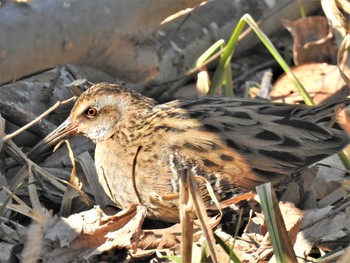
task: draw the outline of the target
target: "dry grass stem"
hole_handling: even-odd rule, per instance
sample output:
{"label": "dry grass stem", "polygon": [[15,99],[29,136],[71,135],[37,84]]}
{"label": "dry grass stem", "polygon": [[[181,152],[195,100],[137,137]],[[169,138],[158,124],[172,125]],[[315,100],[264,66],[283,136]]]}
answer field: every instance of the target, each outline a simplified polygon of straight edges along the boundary
{"label": "dry grass stem", "polygon": [[188,177],[189,183],[189,188],[190,192],[196,212],[198,218],[202,226],[202,229],[206,238],[211,255],[211,258],[214,263],[218,262],[218,261],[215,248],[215,241],[212,229],[210,223],[209,218],[206,211],[206,208],[202,199],[200,193],[198,186],[192,174],[190,172],[190,176]]}
{"label": "dry grass stem", "polygon": [[0,140],[0,145],[16,136],[22,132],[26,130],[33,125],[38,122],[43,118],[55,110],[62,105],[67,104],[75,100],[76,98],[77,97],[73,97],[64,101],[59,101],[46,111],[35,119],[29,123],[22,127],[16,131],[10,134],[6,135],[1,139]]}
{"label": "dry grass stem", "polygon": [[192,254],[193,232],[193,206],[189,190],[189,184],[188,184],[190,173],[188,169],[183,169],[181,173],[179,180],[180,190],[180,204],[179,206],[180,218],[182,233],[181,248],[182,262],[192,262]]}
{"label": "dry grass stem", "polygon": [[73,198],[77,196],[77,193],[81,195],[83,201],[89,205],[90,201],[86,193],[85,193],[81,190],[83,185],[82,184],[77,176],[75,160],[74,154],[72,149],[68,140],[64,140],[57,144],[54,150],[55,152],[64,142],[67,146],[68,150],[70,159],[72,164],[72,168],[71,175],[70,177],[68,186],[64,195],[62,201],[60,212],[61,215],[67,217],[70,215],[71,211],[71,207]]}

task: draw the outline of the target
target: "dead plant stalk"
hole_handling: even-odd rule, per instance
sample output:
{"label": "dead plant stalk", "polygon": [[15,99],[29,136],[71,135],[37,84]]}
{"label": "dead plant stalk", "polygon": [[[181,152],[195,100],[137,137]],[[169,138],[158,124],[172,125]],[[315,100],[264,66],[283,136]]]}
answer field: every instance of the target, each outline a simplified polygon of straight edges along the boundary
{"label": "dead plant stalk", "polygon": [[13,138],[19,134],[40,121],[41,121],[41,119],[45,117],[52,112],[62,105],[67,104],[75,100],[77,98],[75,97],[71,97],[71,98],[64,101],[60,101],[56,102],[53,106],[36,118],[32,121],[27,124],[16,131],[10,134],[6,135],[2,138],[0,140],[0,145],[5,142],[12,139]]}

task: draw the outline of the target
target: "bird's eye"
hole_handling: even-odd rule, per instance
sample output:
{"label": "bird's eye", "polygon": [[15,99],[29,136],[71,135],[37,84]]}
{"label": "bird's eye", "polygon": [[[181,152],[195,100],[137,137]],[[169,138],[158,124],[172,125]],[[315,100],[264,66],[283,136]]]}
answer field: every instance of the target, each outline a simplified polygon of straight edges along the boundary
{"label": "bird's eye", "polygon": [[97,109],[95,108],[88,108],[85,113],[87,117],[91,118],[96,116],[97,114]]}

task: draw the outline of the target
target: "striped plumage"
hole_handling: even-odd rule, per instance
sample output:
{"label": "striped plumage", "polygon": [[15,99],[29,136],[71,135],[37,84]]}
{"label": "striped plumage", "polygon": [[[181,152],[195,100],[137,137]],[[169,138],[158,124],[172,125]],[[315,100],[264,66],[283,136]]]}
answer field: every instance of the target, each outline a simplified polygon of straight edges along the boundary
{"label": "striped plumage", "polygon": [[[267,181],[276,181],[336,152],[344,148],[349,143],[349,136],[339,129],[325,126],[333,122],[337,106],[344,106],[348,101],[314,107],[299,105],[276,104],[267,101],[218,97],[189,98],[158,105],[154,101],[126,88],[105,83],[101,83],[93,86],[78,99],[71,113],[69,127],[66,131],[83,134],[93,140],[96,144],[95,161],[100,181],[107,194],[116,205],[122,208],[128,207],[132,203],[142,203],[148,207],[148,216],[167,221],[176,221],[178,217],[177,207],[178,199],[169,200],[165,198],[178,193],[178,185],[177,162],[186,165],[197,175],[205,177],[212,185],[220,200],[252,189],[257,185]],[[96,109],[96,115],[89,116],[89,109]],[[161,202],[154,201],[156,196],[164,197]],[[207,200],[207,194],[203,191],[202,195]]]}

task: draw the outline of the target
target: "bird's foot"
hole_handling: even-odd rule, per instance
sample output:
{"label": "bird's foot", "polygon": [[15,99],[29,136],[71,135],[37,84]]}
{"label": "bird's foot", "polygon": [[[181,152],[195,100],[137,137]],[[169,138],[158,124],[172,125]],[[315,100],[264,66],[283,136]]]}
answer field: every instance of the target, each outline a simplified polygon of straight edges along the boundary
{"label": "bird's foot", "polygon": [[179,194],[175,193],[176,194],[162,195],[157,195],[156,193],[152,193],[149,197],[149,201],[147,215],[150,218],[160,220],[163,218],[167,218],[168,223],[169,222],[179,222],[179,213],[178,209],[179,199]]}

